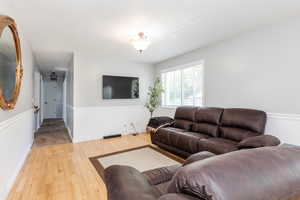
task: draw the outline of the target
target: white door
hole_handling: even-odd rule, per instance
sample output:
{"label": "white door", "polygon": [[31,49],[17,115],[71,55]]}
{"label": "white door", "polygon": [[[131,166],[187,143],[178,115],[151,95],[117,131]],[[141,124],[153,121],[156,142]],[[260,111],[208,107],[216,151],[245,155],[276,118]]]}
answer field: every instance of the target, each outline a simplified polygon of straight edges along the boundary
{"label": "white door", "polygon": [[44,84],[44,117],[45,119],[56,118],[62,118],[63,102],[63,94],[62,96],[63,90],[63,86],[62,82],[58,81],[45,81]]}

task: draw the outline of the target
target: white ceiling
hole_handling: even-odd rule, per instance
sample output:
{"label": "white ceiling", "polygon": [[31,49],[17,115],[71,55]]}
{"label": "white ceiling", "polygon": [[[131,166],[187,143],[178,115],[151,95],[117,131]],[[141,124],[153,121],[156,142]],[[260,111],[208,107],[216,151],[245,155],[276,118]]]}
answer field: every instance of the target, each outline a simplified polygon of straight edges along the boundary
{"label": "white ceiling", "polygon": [[[22,28],[32,45],[35,52],[71,52],[84,50],[95,51],[100,55],[119,57],[125,58],[131,61],[139,62],[156,63],[172,57],[236,35],[263,25],[274,23],[300,14],[300,0],[180,0],[74,0],[10,0],[15,11]],[[152,42],[151,46],[141,55],[136,52],[128,41],[140,31],[144,31],[149,37]],[[47,55],[46,57],[55,59],[55,55]]]}
{"label": "white ceiling", "polygon": [[71,62],[73,58],[73,53],[60,51],[59,50],[53,51],[43,51],[39,50],[41,51],[36,51],[34,52],[35,58],[40,69],[44,74],[48,74],[54,71],[57,72],[66,72],[68,69]]}

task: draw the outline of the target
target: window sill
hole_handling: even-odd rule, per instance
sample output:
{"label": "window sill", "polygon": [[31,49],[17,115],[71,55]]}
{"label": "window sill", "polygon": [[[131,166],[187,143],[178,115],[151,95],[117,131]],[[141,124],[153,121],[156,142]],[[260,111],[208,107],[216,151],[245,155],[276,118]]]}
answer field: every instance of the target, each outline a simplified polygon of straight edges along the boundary
{"label": "window sill", "polygon": [[176,109],[180,106],[161,106],[158,108],[165,109],[173,109],[171,110]]}

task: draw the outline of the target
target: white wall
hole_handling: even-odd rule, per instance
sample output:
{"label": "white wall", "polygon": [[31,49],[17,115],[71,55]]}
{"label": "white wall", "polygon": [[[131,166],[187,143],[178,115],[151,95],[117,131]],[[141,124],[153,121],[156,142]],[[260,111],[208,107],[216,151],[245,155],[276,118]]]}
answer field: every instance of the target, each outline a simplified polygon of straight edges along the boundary
{"label": "white wall", "polygon": [[[259,109],[266,111],[271,116],[268,121],[267,132],[279,136],[283,141],[293,143],[300,144],[300,137],[295,135],[300,131],[299,120],[294,120],[300,117],[300,108],[299,104],[300,92],[299,76],[300,72],[299,62],[300,42],[300,17],[283,23],[262,28],[252,32],[241,35],[233,39],[227,40],[165,61],[156,65],[157,74],[161,70],[199,60],[204,60],[205,64],[205,101],[207,106],[230,107],[241,107]],[[283,121],[277,117],[283,114],[287,115],[289,119],[294,119],[293,123]],[[298,138],[298,140],[293,139]]]}
{"label": "white wall", "polygon": [[[152,65],[140,63],[135,63],[130,61],[125,58],[113,57],[101,57],[101,54],[98,55],[86,54],[79,52],[75,53],[74,76],[74,102],[74,141],[81,141],[100,138],[106,135],[115,134],[122,134],[135,131],[129,127],[132,122],[138,131],[145,131],[146,124],[150,116],[144,106],[147,97],[148,87],[153,83],[154,69]],[[109,75],[132,76],[140,78],[140,99],[136,100],[102,100],[102,85],[101,78],[104,74]]]}
{"label": "white wall", "polygon": [[1,2],[0,14],[4,15],[8,15],[14,18],[18,26],[21,42],[23,60],[24,74],[19,98],[15,109],[11,111],[4,111],[0,109],[0,161],[1,165],[0,176],[0,199],[5,199],[13,183],[14,179],[21,168],[24,161],[31,146],[33,138],[33,122],[34,122],[32,106],[33,90],[33,75],[35,70],[35,64],[31,48],[22,31],[22,25],[18,24],[18,20],[10,8],[9,1],[5,2]]}
{"label": "white wall", "polygon": [[300,70],[299,63],[300,41],[299,37],[300,31],[300,18],[277,25],[267,27],[254,32],[248,33],[232,39],[201,49],[189,53],[163,62],[157,65],[157,71],[165,68],[183,64],[194,61],[203,59],[205,63],[205,101],[208,106],[239,107],[245,107],[261,109],[267,112],[293,114],[300,114],[300,106],[297,106],[300,98],[300,93],[296,92],[300,90],[299,79]]}

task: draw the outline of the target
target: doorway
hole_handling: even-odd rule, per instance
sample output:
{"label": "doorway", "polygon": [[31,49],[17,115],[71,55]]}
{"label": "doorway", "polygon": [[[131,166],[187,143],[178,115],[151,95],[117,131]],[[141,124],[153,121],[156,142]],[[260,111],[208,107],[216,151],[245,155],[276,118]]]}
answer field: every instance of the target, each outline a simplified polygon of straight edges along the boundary
{"label": "doorway", "polygon": [[65,122],[63,118],[65,114],[64,115],[65,99],[66,94],[65,83],[65,72],[57,72],[54,71],[42,74],[42,83],[40,84],[41,90],[40,94],[41,100],[41,112],[42,122],[35,134],[34,142],[32,148],[36,148],[46,146],[60,144],[70,143],[71,141],[68,130],[66,127]]}

